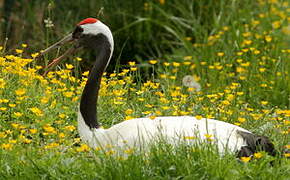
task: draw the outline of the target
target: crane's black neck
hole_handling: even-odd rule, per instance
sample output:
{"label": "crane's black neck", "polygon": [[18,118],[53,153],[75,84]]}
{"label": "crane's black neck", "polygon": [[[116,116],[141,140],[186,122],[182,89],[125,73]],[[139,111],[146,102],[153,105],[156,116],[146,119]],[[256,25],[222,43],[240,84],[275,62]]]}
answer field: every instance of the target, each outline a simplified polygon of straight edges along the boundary
{"label": "crane's black neck", "polygon": [[87,126],[91,128],[99,128],[99,124],[97,118],[97,107],[98,93],[100,88],[101,80],[103,74],[110,59],[111,53],[113,49],[106,36],[102,34],[97,35],[88,35],[82,38],[83,40],[79,43],[86,48],[96,51],[96,60],[94,63],[93,67],[90,72],[89,76],[82,94],[80,104],[80,112]]}

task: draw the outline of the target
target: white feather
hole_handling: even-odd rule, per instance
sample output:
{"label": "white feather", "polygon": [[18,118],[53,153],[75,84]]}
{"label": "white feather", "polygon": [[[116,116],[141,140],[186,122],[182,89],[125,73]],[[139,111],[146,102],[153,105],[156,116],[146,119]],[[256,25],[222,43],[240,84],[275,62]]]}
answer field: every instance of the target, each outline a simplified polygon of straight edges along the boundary
{"label": "white feather", "polygon": [[235,152],[243,146],[247,145],[245,141],[237,132],[237,130],[241,131],[250,132],[242,128],[225,122],[212,119],[201,119],[199,120],[194,117],[188,116],[157,117],[153,121],[149,118],[139,118],[121,122],[121,123],[115,125],[108,129],[90,129],[85,123],[80,112],[79,111],[78,124],[78,128],[81,138],[93,148],[99,147],[103,148],[107,146],[113,146],[120,149],[145,147],[160,137],[165,137],[167,142],[171,144],[176,144],[182,141],[187,143],[206,142],[207,140],[205,135],[212,135],[212,142],[216,144],[220,153],[222,154],[226,151]]}

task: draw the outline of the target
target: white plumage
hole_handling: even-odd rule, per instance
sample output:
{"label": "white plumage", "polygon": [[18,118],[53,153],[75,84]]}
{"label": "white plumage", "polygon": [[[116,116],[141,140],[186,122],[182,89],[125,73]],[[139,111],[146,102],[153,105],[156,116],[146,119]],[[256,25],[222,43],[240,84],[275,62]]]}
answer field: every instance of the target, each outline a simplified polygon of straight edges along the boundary
{"label": "white plumage", "polygon": [[85,123],[82,117],[81,112],[78,115],[78,130],[82,139],[87,142],[89,146],[94,148],[99,147],[116,146],[114,147],[124,149],[129,148],[140,147],[146,149],[153,140],[157,140],[161,137],[171,144],[176,145],[182,141],[186,143],[190,143],[211,142],[217,145],[219,151],[222,155],[225,151],[232,152],[236,152],[243,146],[247,145],[245,141],[237,132],[237,130],[251,133],[248,131],[240,127],[225,122],[212,119],[201,119],[199,120],[194,117],[188,116],[180,116],[158,117],[154,119],[146,118],[140,118],[124,121],[107,129],[97,128],[99,129],[90,129]]}

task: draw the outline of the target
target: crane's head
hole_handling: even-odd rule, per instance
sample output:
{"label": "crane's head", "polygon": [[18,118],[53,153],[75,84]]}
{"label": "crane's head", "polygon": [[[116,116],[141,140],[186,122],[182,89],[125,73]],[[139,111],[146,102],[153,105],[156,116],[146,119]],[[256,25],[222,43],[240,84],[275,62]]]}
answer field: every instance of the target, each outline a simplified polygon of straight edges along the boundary
{"label": "crane's head", "polygon": [[101,48],[101,41],[105,41],[108,42],[112,53],[114,44],[112,34],[110,30],[107,26],[97,19],[93,18],[86,18],[77,24],[73,32],[69,34],[59,41],[41,52],[42,55],[52,50],[64,45],[68,43],[72,43],[74,47],[72,47],[66,51],[63,55],[53,60],[53,62],[48,65],[47,68],[49,68],[59,63],[62,59],[68,55],[73,53],[81,49],[90,49]]}
{"label": "crane's head", "polygon": [[94,46],[90,46],[92,42],[89,41],[91,40],[95,42],[96,42],[96,39],[93,39],[96,37],[100,35],[101,35],[107,39],[111,46],[113,46],[113,38],[112,34],[110,30],[107,26],[97,19],[93,18],[87,18],[78,23],[73,32],[71,35],[71,38],[79,41],[80,45],[86,48],[91,48]]}

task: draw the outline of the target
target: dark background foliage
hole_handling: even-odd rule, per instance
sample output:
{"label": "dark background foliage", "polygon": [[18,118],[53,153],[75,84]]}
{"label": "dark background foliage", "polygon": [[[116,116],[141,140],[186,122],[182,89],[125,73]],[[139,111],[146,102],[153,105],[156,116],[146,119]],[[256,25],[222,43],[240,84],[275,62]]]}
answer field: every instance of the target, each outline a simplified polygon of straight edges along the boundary
{"label": "dark background foliage", "polygon": [[[0,3],[1,16],[0,35],[1,44],[5,44],[5,39],[7,36],[7,50],[18,47],[23,43],[27,43],[30,47],[30,51],[39,51],[62,37],[71,31],[76,23],[85,18],[90,17],[97,17],[110,27],[114,34],[115,44],[115,48],[114,59],[121,59],[123,63],[131,60],[162,57],[166,54],[170,54],[175,49],[187,46],[191,48],[194,41],[205,37],[214,30],[216,18],[219,14],[226,6],[227,1],[213,1],[209,0],[201,1],[187,0],[181,1],[173,0],[164,2],[160,0],[135,0],[125,1],[103,0],[76,0],[72,1],[54,0],[47,1],[39,0],[2,0]],[[54,27],[46,27],[45,20],[51,19]],[[198,26],[201,26],[208,31],[200,31]],[[185,37],[191,37],[192,41],[185,41]]]}

